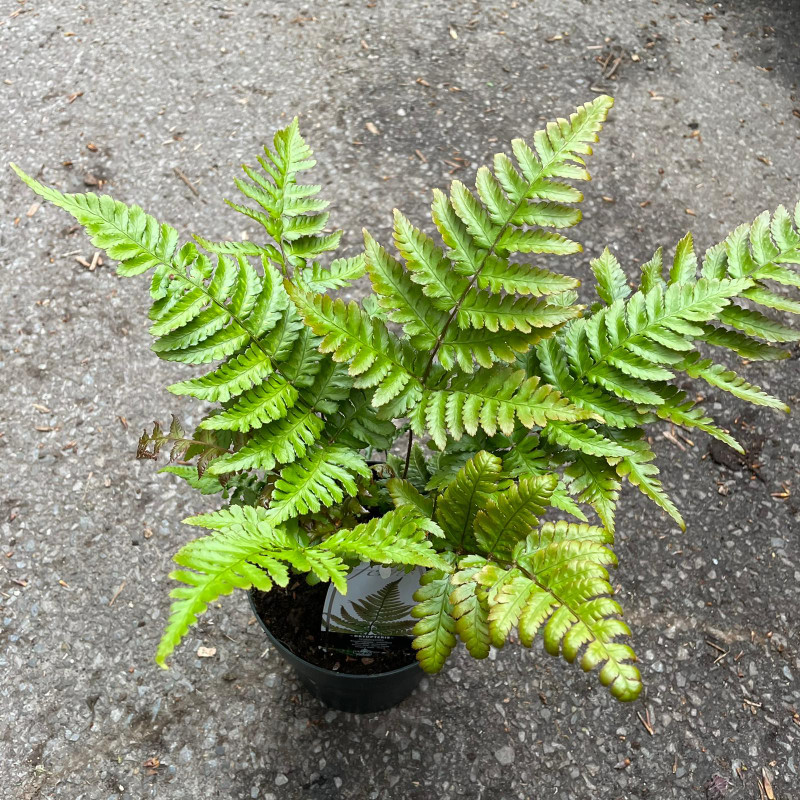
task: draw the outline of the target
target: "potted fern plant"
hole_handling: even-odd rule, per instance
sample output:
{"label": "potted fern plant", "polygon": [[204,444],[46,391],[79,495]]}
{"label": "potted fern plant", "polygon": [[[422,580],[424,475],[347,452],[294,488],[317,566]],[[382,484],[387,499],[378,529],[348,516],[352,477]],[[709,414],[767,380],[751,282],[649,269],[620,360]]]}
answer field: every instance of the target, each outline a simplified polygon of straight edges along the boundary
{"label": "potted fern plant", "polygon": [[[169,448],[173,472],[204,494],[222,494],[222,508],[184,520],[210,532],[179,549],[172,608],[155,660],[162,666],[210,603],[235,589],[249,590],[253,607],[269,629],[286,620],[278,644],[313,691],[336,706],[368,711],[397,701],[412,688],[422,671],[439,672],[459,639],[476,659],[513,638],[528,648],[541,630],[546,651],[593,670],[617,700],[633,701],[643,686],[607,571],[614,563],[615,510],[622,481],[628,480],[683,527],[681,515],[661,485],[644,426],[659,419],[704,432],[741,451],[740,445],[675,384],[686,375],[748,402],[786,411],[788,407],[713,358],[719,348],[749,360],[786,358],[783,346],[800,335],[763,310],[799,313],[800,305],[774,286],[800,286],[800,275],[789,266],[800,263],[800,208],[764,213],[697,258],[690,233],[680,241],[668,266],[660,248],[643,267],[635,289],[608,249],[591,261],[598,300],[587,307],[578,303],[578,280],[532,263],[537,255],[572,256],[582,247],[561,232],[581,221],[579,182],[590,179],[584,163],[614,101],[603,95],[510,148],[476,173],[475,192],[454,180],[448,193],[433,190],[433,237],[394,211],[394,255],[365,231],[363,254],[321,262],[339,244],[340,232],[331,233],[319,188],[299,181],[315,163],[295,121],[275,135],[273,144],[235,186],[256,206],[228,204],[264,227],[266,241],[211,241],[197,236],[181,246],[176,229],[105,195],[61,193],[14,169],[37,194],[70,213],[128,277],[150,273],[153,348],[159,357],[186,365],[217,365],[168,387],[212,407],[192,433],[177,424],[143,434],[138,455],[152,458]],[[342,595],[356,566],[366,564],[416,570],[412,630],[400,664],[364,658],[372,675],[350,675],[322,660],[318,616],[296,613],[309,596],[326,597],[329,583]],[[373,291],[360,303],[334,297],[366,272]],[[402,635],[403,612],[391,617]]]}

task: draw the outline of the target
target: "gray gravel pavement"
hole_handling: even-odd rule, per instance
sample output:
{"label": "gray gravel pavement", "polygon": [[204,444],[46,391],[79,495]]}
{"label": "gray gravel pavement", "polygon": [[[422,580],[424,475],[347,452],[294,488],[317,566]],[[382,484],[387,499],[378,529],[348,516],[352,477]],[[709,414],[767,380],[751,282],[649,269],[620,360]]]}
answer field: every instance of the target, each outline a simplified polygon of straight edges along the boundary
{"label": "gray gravel pavement", "polygon": [[[743,463],[698,437],[683,452],[654,428],[666,482],[688,519],[684,535],[634,491],[626,491],[619,516],[619,582],[648,691],[633,705],[617,705],[592,677],[543,654],[510,647],[477,664],[458,652],[444,672],[393,711],[362,718],[329,711],[305,694],[252,621],[243,596],[229,598],[206,616],[164,673],[151,660],[167,610],[169,556],[190,534],[177,521],[210,503],[132,456],[139,430],[174,411],[190,424],[199,409],[163,391],[182,371],[148,353],[146,282],[118,279],[106,263],[90,272],[74,258],[93,259],[91,244],[57,208],[32,206],[34,197],[4,166],[0,186],[0,289],[5,302],[0,325],[0,453],[6,472],[0,497],[0,797],[11,799],[259,798],[265,800],[512,798],[591,800],[706,798],[705,784],[716,774],[727,798],[759,798],[765,774],[778,800],[800,799],[800,525],[800,417],[749,409],[708,392],[707,404],[751,449]],[[363,224],[386,240],[394,205],[421,222],[432,188],[469,175],[504,143],[603,91],[618,100],[595,156],[580,235],[587,251],[564,268],[586,278],[589,259],[609,243],[630,273],[661,243],[672,246],[688,227],[703,249],[742,221],[800,197],[800,12],[795,0],[698,2],[688,0],[457,2],[335,0],[331,2],[169,2],[8,0],[0,11],[0,153],[44,180],[74,191],[97,185],[188,232],[218,238],[256,231],[220,202],[238,166],[295,113],[320,160],[318,176],[353,253]],[[744,374],[796,406],[800,397],[798,349],[779,366],[750,365]],[[196,658],[200,645],[217,648],[214,658]]]}

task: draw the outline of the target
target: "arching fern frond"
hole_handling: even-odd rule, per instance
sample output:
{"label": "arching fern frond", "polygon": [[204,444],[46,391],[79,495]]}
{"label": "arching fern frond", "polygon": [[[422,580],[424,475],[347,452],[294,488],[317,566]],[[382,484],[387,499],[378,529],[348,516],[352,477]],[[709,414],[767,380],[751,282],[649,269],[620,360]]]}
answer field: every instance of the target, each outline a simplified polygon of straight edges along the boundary
{"label": "arching fern frond", "polygon": [[333,582],[342,593],[346,592],[345,574],[347,570],[340,558],[328,550],[304,545],[285,531],[272,527],[263,509],[232,506],[230,510],[188,518],[185,523],[210,527],[215,533],[190,542],[178,551],[174,559],[182,569],[172,572],[170,577],[182,584],[170,593],[174,599],[168,624],[158,647],[156,660],[162,667],[174,649],[210,603],[234,590],[254,587],[262,591],[269,591],[274,583],[284,587],[288,582],[290,568],[304,572],[311,572],[320,580]]}
{"label": "arching fern frond", "polygon": [[600,680],[618,700],[630,701],[637,697],[642,687],[639,673],[633,663],[635,656],[631,648],[615,641],[620,636],[630,634],[629,628],[616,616],[621,612],[620,605],[609,596],[613,593],[606,567],[617,562],[609,546],[613,538],[603,528],[562,523],[544,523],[540,531],[534,532],[518,547],[513,565],[506,568],[474,555],[462,560],[452,581],[459,587],[452,595],[455,600],[464,583],[472,581],[483,589],[487,609],[488,633],[491,644],[501,648],[514,628],[518,628],[521,645],[531,646],[536,633],[543,628],[545,649],[552,655],[562,654],[567,661],[573,662],[582,650],[581,666],[586,672],[601,664]]}

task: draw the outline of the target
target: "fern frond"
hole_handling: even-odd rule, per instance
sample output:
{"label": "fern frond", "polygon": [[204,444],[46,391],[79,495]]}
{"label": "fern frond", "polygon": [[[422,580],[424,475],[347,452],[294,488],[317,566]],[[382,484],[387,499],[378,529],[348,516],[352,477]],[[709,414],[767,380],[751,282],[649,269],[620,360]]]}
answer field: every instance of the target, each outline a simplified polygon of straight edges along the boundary
{"label": "fern frond", "polygon": [[611,459],[623,457],[631,453],[628,449],[611,440],[598,431],[582,423],[576,423],[568,424],[551,421],[543,431],[543,436],[555,445],[560,445],[570,451],[583,453],[587,455]]}
{"label": "fern frond", "polygon": [[464,329],[450,326],[446,332],[437,355],[440,364],[447,370],[453,369],[456,364],[466,374],[474,371],[474,362],[485,369],[489,369],[498,361],[513,365],[517,360],[518,356],[525,353],[544,337],[550,335],[555,329],[532,328],[529,333],[523,333],[517,330],[509,331],[502,329],[493,332],[487,328],[477,329],[470,328]]}
{"label": "fern frond", "polygon": [[243,164],[243,169],[249,181],[236,179],[236,187],[248,198],[256,202],[263,211],[258,211],[227,201],[232,208],[260,222],[276,245],[276,253],[270,257],[286,269],[289,265],[302,269],[307,262],[338,245],[341,233],[323,234],[329,218],[324,210],[328,204],[316,198],[321,186],[297,184],[298,174],[315,166],[312,151],[300,134],[298,121],[296,117],[290,125],[276,133],[273,140],[273,149],[264,148],[265,157],[257,158],[263,172]]}
{"label": "fern frond", "polygon": [[590,264],[596,280],[596,291],[601,300],[611,306],[616,300],[623,300],[630,295],[631,291],[627,283],[627,278],[618,261],[610,252],[608,248],[605,248],[600,258],[591,260]]}
{"label": "fern frond", "polygon": [[445,449],[447,433],[457,440],[466,432],[473,436],[480,428],[492,437],[499,430],[508,435],[512,434],[517,420],[525,427],[542,426],[553,420],[570,422],[589,418],[592,414],[573,405],[552,387],[541,383],[538,377],[526,378],[524,371],[495,368],[491,372],[480,370],[472,376],[463,376],[454,380],[448,389],[424,393],[412,419],[412,426],[419,435],[428,431],[440,449]]}
{"label": "fern frond", "polygon": [[291,518],[319,511],[323,507],[328,507],[343,500],[345,494],[352,496],[357,493],[356,474],[368,479],[371,474],[362,456],[355,451],[340,445],[329,445],[312,450],[297,461],[290,463],[283,468],[275,485],[267,513],[269,521],[277,525]]}
{"label": "fern frond", "polygon": [[789,413],[790,409],[785,403],[763,391],[760,387],[751,384],[731,370],[727,370],[724,366],[712,363],[709,359],[702,360],[698,358],[692,360],[686,359],[686,372],[692,377],[699,377],[714,386],[752,404],[766,406]]}
{"label": "fern frond", "polygon": [[501,560],[509,560],[517,543],[525,539],[538,524],[540,516],[550,504],[550,499],[558,481],[557,476],[552,474],[521,479],[518,483],[514,483],[505,490],[489,496],[486,503],[477,514],[474,521],[474,530],[479,550],[489,557]]}
{"label": "fern frond", "polygon": [[501,459],[485,451],[480,451],[461,468],[442,494],[436,509],[436,520],[439,524],[449,545],[455,550],[466,549],[471,552],[477,543],[473,529],[473,522],[479,510],[484,507],[490,496],[508,487],[509,483],[502,471],[503,464]]}
{"label": "fern frond", "polygon": [[421,393],[419,379],[415,376],[414,353],[380,322],[370,319],[354,301],[346,305],[339,299],[334,301],[326,295],[311,296],[299,289],[287,284],[287,290],[305,321],[316,334],[324,337],[319,346],[320,352],[329,353],[336,362],[350,362],[349,374],[355,378],[355,388],[376,388],[372,401],[374,406],[379,407],[400,396],[407,407],[418,400]]}
{"label": "fern frond", "polygon": [[427,297],[434,298],[439,308],[448,309],[455,307],[459,299],[469,289],[469,282],[452,270],[453,266],[442,250],[424,233],[412,225],[407,218],[395,209],[394,214],[394,238],[396,246],[405,261],[411,280],[422,287],[422,291]]}
{"label": "fern frond", "polygon": [[230,255],[240,257],[267,257],[276,263],[280,262],[280,252],[270,244],[259,244],[249,241],[214,241],[206,239],[197,235],[192,235],[193,240],[208,252],[218,255]]}
{"label": "fern frond", "polygon": [[[433,499],[429,496],[421,494],[410,481],[395,477],[387,481],[386,487],[396,508],[409,507],[416,509],[422,516],[432,520],[434,513]],[[436,526],[440,536],[442,531]]]}
{"label": "fern frond", "polygon": [[178,241],[177,231],[169,225],[159,223],[138,206],[128,206],[105,195],[99,197],[93,193],[81,194],[65,194],[44,185],[27,175],[14,164],[10,165],[17,175],[38,195],[69,213],[86,229],[93,244],[119,263],[117,270],[120,275],[131,276],[143,273],[157,266],[170,263]]}
{"label": "fern frond", "polygon": [[679,242],[677,246],[673,262],[669,275],[669,284],[677,284],[695,282],[697,275],[698,262],[694,252],[693,239],[691,233],[687,233]]}
{"label": "fern frond", "polygon": [[415,625],[413,631],[415,637],[411,645],[417,652],[417,660],[424,671],[434,673],[440,671],[456,642],[455,631],[456,627],[450,595],[452,590],[449,574],[441,570],[433,569],[428,571],[420,578],[420,587],[413,596],[417,604],[412,610],[412,615],[419,620]]}
{"label": "fern frond", "polygon": [[509,263],[499,258],[489,256],[477,280],[478,289],[488,289],[495,293],[502,291],[513,294],[537,297],[556,294],[576,288],[581,284],[578,280],[546,269],[528,264],[520,264]]}
{"label": "fern frond", "polygon": [[184,584],[172,590],[170,596],[174,598],[168,623],[157,650],[156,662],[163,667],[167,658],[210,603],[238,588],[247,589],[253,586],[262,591],[268,591],[275,582],[282,586],[288,584],[288,571],[284,565],[263,553],[269,537],[263,529],[239,527],[196,540],[183,547],[175,556],[175,561],[188,570],[175,570],[170,577]]}
{"label": "fern frond", "polygon": [[348,530],[341,530],[324,539],[318,546],[329,550],[346,559],[356,557],[366,561],[388,564],[418,565],[445,571],[450,571],[450,564],[437,554],[427,536],[430,520],[414,505],[401,505],[382,516]]}
{"label": "fern frond", "polygon": [[686,393],[674,387],[668,387],[664,397],[665,402],[656,411],[658,416],[675,424],[688,428],[695,428],[701,430],[743,454],[744,450],[738,442],[727,432],[715,425],[713,419],[707,416],[701,407],[686,398]]}
{"label": "fern frond", "polygon": [[603,663],[600,679],[617,699],[629,701],[637,697],[642,687],[633,652],[630,648],[615,641],[618,636],[630,634],[628,627],[616,617],[622,609],[610,596],[612,592],[606,567],[617,562],[609,546],[611,538],[607,531],[589,526],[557,523],[543,525],[540,532],[531,533],[511,569],[472,557],[462,560],[459,567],[467,567],[469,578],[485,588],[490,639],[495,646],[502,646],[515,626],[519,628],[520,643],[530,647],[537,632],[544,627],[544,648],[552,655],[562,654],[567,661],[573,662],[583,648],[581,666],[586,672]]}
{"label": "fern frond", "polygon": [[183,569],[175,571],[169,576],[181,584],[170,593],[174,599],[169,620],[157,650],[156,661],[163,667],[167,658],[210,603],[234,590],[254,587],[262,591],[269,591],[275,583],[282,587],[288,584],[290,567],[303,572],[311,572],[322,581],[331,581],[342,594],[346,593],[345,576],[347,569],[339,557],[321,548],[304,546],[286,532],[271,526],[263,509],[232,506],[215,513],[188,518],[186,524],[208,526],[214,531],[211,535],[190,542],[178,551],[174,560]]}
{"label": "fern frond", "polygon": [[197,429],[190,435],[186,434],[176,417],[173,416],[169,430],[163,431],[158,422],[154,423],[151,433],[144,431],[138,442],[136,457],[140,459],[156,459],[162,449],[169,448],[169,457],[171,461],[183,460],[187,461],[197,458],[195,469],[198,478],[202,478],[208,462],[228,453],[230,442],[230,434]]}

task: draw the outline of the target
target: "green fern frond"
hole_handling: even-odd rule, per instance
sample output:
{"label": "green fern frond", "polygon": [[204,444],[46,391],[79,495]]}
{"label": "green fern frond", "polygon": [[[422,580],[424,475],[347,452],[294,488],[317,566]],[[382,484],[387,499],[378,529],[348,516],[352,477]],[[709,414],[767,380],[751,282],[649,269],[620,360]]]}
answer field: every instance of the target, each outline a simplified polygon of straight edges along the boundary
{"label": "green fern frond", "polygon": [[618,261],[606,247],[601,256],[592,260],[590,264],[596,280],[596,291],[601,300],[611,306],[616,300],[623,300],[630,295],[631,291],[627,283],[627,278]]}
{"label": "green fern frond", "polygon": [[291,518],[315,512],[342,501],[345,495],[353,496],[357,493],[356,474],[366,479],[370,477],[370,471],[361,455],[355,451],[339,445],[328,445],[311,451],[297,461],[287,464],[282,470],[274,488],[268,511],[268,520],[277,525]]}
{"label": "green fern frond", "polygon": [[197,235],[192,235],[193,240],[208,252],[218,255],[230,255],[238,257],[246,257],[251,256],[260,258],[265,257],[279,264],[280,254],[276,248],[268,244],[259,244],[249,241],[214,241],[206,239]]}
{"label": "green fern frond", "polygon": [[314,185],[302,185],[297,182],[298,174],[315,167],[312,151],[300,134],[298,121],[296,117],[289,126],[275,133],[272,150],[264,148],[265,157],[257,158],[262,172],[243,164],[243,170],[250,181],[235,179],[236,187],[248,198],[256,202],[263,211],[257,211],[228,201],[231,207],[261,223],[276,245],[276,252],[270,257],[285,269],[290,265],[301,269],[311,259],[337,246],[342,232],[324,234],[329,216],[323,211],[329,203],[316,199],[321,187]]}
{"label": "green fern frond", "polygon": [[362,560],[388,564],[418,565],[445,571],[450,571],[450,564],[437,554],[427,535],[430,529],[430,519],[415,506],[406,503],[382,516],[348,530],[341,530],[324,539],[318,546],[329,550],[346,559],[356,557]]}
{"label": "green fern frond", "polygon": [[336,362],[350,362],[349,374],[355,378],[354,388],[376,388],[372,401],[377,408],[400,397],[406,407],[417,401],[421,393],[419,379],[415,376],[414,353],[379,321],[370,319],[354,301],[346,305],[341,299],[333,300],[325,295],[312,296],[288,284],[287,290],[305,321],[316,334],[324,337],[319,346],[320,352],[329,353]]}
{"label": "green fern frond", "polygon": [[517,421],[530,430],[534,425],[543,426],[554,419],[569,422],[590,418],[591,414],[573,405],[552,387],[541,383],[538,377],[526,378],[524,371],[495,368],[491,372],[480,370],[472,376],[466,375],[454,380],[448,389],[424,393],[411,419],[415,432],[422,436],[426,429],[440,449],[445,449],[448,434],[458,441],[466,432],[473,436],[480,428],[492,437],[499,430],[510,436]]}
{"label": "green fern frond", "polygon": [[570,451],[611,459],[621,458],[631,453],[627,448],[616,443],[598,431],[582,423],[568,423],[550,422],[542,433],[553,445],[560,445]]}
{"label": "green fern frond", "polygon": [[508,487],[505,491],[495,493],[488,498],[486,503],[477,514],[474,521],[474,530],[479,550],[490,558],[494,557],[500,560],[509,560],[516,544],[525,539],[538,524],[540,516],[550,504],[550,499],[558,481],[557,475],[549,474],[530,478],[524,478]]}
{"label": "green fern frond", "polygon": [[695,428],[701,430],[743,454],[744,450],[738,442],[727,432],[713,424],[713,419],[707,416],[701,407],[686,398],[686,393],[674,387],[667,387],[664,398],[665,402],[656,411],[658,416],[675,424],[688,428]]}
{"label": "green fern frond", "polygon": [[168,225],[159,223],[137,206],[128,206],[105,195],[99,197],[93,193],[83,194],[64,194],[42,184],[27,175],[15,165],[10,165],[17,175],[38,195],[69,213],[86,229],[94,246],[105,251],[111,258],[119,262],[117,270],[120,275],[131,276],[143,273],[157,266],[170,263],[178,242],[177,230]]}
{"label": "green fern frond", "polygon": [[446,332],[437,355],[440,364],[447,370],[453,369],[456,365],[465,373],[474,372],[474,362],[485,369],[491,369],[496,362],[514,364],[519,356],[528,352],[530,348],[544,337],[550,335],[554,329],[532,328],[529,333],[523,333],[517,330],[509,331],[502,329],[493,332],[487,328],[475,329],[471,328],[463,329],[451,325]]}
{"label": "green fern frond", "polygon": [[174,599],[169,620],[157,651],[156,661],[163,667],[167,658],[210,603],[234,590],[254,587],[262,591],[269,591],[275,583],[282,587],[288,584],[290,567],[303,572],[312,572],[319,580],[332,582],[341,593],[346,593],[345,575],[347,570],[340,557],[320,548],[305,546],[285,531],[271,526],[263,509],[232,506],[219,512],[188,518],[186,524],[208,526],[214,531],[211,535],[191,541],[177,552],[174,560],[183,569],[175,571],[169,576],[181,584],[170,593]]}
{"label": "green fern frond", "polygon": [[429,496],[424,495],[408,480],[395,477],[387,481],[386,487],[396,508],[409,506],[415,509],[423,516],[432,520],[434,513],[434,508],[433,499]]}
{"label": "green fern frond", "polygon": [[477,543],[473,529],[473,522],[478,512],[493,494],[508,487],[509,482],[502,472],[503,463],[501,459],[485,451],[480,451],[461,468],[442,494],[436,509],[436,520],[439,524],[450,547],[457,551],[465,549],[471,552]]}
{"label": "green fern frond", "polygon": [[723,365],[713,363],[708,359],[702,359],[686,360],[686,373],[695,378],[699,377],[714,386],[752,404],[766,406],[789,413],[790,409],[785,403],[763,391],[760,387],[751,384],[731,370],[727,370]]}
{"label": "green fern frond", "polygon": [[417,604],[412,610],[412,615],[418,620],[413,629],[414,637],[412,646],[417,652],[417,660],[424,671],[434,673],[440,670],[456,644],[455,631],[456,627],[450,595],[452,590],[449,573],[434,569],[426,572],[420,580],[420,587],[413,596]]}
{"label": "green fern frond", "polygon": [[379,419],[367,393],[360,391],[351,391],[348,397],[340,403],[336,412],[327,416],[324,438],[329,441],[337,441],[355,449],[372,447],[374,450],[385,451],[390,449],[399,432],[392,420]]}
{"label": "green fern frond", "polygon": [[277,464],[287,464],[305,456],[307,449],[319,441],[326,424],[319,412],[334,414],[337,410],[339,401],[348,397],[350,382],[340,366],[328,361],[324,361],[310,388],[301,390],[296,401],[285,415],[256,430],[243,447],[214,461],[210,467],[211,474],[220,474],[248,469],[258,469],[273,470]]}
{"label": "green fern frond", "polygon": [[188,569],[171,572],[170,577],[184,584],[172,590],[170,596],[174,598],[168,623],[157,650],[156,661],[164,668],[166,660],[189,629],[207,609],[209,605],[223,595],[231,593],[235,588],[248,589],[252,586],[267,592],[275,582],[284,586],[288,581],[288,572],[285,566],[264,552],[269,541],[268,534],[263,528],[250,528],[238,527],[190,542],[175,555],[175,562]]}

